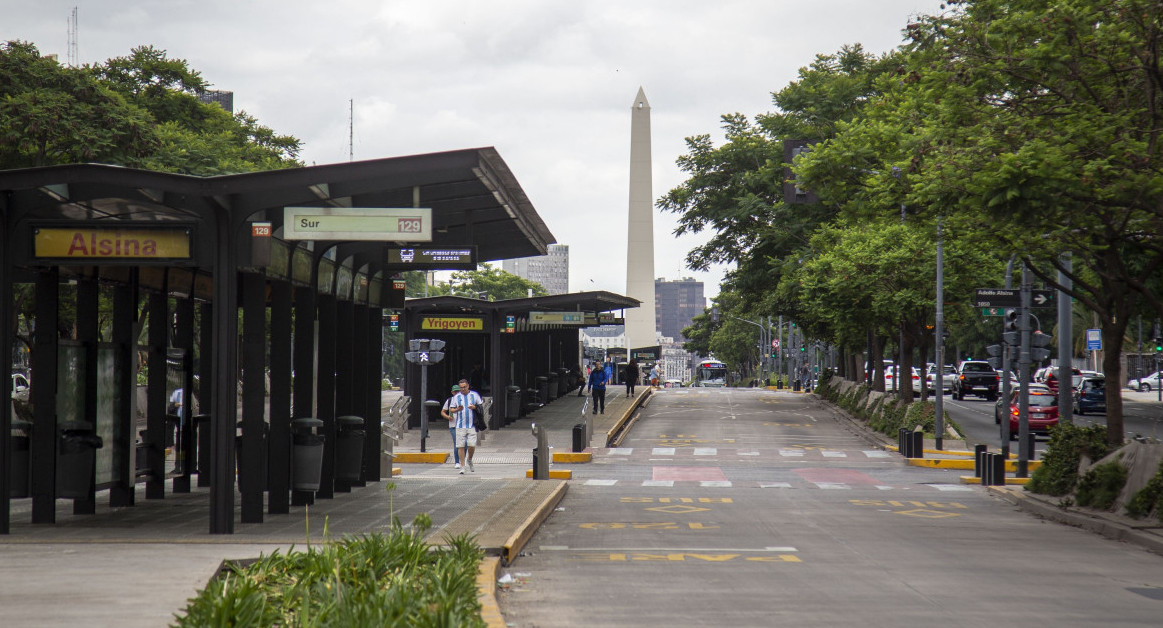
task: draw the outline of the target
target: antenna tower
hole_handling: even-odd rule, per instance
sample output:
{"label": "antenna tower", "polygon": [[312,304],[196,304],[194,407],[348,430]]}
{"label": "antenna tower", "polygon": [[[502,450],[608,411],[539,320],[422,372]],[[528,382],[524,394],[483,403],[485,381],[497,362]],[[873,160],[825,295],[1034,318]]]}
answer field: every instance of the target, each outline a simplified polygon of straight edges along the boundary
{"label": "antenna tower", "polygon": [[78,34],[77,17],[78,11],[77,7],[73,7],[68,22],[68,39],[67,62],[68,66],[74,68],[79,65],[77,40]]}
{"label": "antenna tower", "polygon": [[353,161],[353,99],[349,99],[349,161]]}

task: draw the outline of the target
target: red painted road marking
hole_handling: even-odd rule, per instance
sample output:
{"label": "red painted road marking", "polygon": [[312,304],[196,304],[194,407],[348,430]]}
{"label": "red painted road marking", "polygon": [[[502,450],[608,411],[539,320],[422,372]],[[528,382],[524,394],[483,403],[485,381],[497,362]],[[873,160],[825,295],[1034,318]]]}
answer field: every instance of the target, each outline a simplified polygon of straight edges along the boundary
{"label": "red painted road marking", "polygon": [[794,472],[806,481],[816,483],[855,484],[881,485],[883,483],[868,475],[856,470],[817,468],[805,468],[803,469],[795,469]]}
{"label": "red painted road marking", "polygon": [[727,481],[726,476],[719,467],[679,466],[654,466],[653,471],[653,480],[694,481]]}

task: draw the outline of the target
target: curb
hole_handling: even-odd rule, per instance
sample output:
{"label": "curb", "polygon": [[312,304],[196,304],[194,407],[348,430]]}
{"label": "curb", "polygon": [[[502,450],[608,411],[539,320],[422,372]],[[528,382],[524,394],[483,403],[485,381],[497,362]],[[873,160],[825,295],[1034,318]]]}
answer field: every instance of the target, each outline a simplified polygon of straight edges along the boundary
{"label": "curb", "polygon": [[557,505],[564,497],[568,484],[563,482],[549,495],[541,503],[534,511],[516,530],[503,545],[501,558],[506,565],[511,564],[523,547],[532,537],[540,525],[554,510]]}
{"label": "curb", "polygon": [[[1026,485],[1032,478],[1005,477],[1005,485]],[[980,485],[982,480],[980,477],[972,476],[960,476],[960,480],[962,484],[973,485]]]}
{"label": "curb", "polygon": [[[975,461],[962,459],[942,459],[920,458],[906,458],[908,466],[932,468],[941,468],[966,470],[975,468]],[[1017,462],[1013,460],[1009,460],[1005,462],[1005,470],[1008,472],[1014,472],[1017,468]],[[1027,461],[1028,469],[1031,472],[1041,466],[1041,461],[1035,460]]]}
{"label": "curb", "polygon": [[407,452],[393,454],[393,463],[412,464],[443,464],[447,462],[449,452],[429,452],[425,453]]}
{"label": "curb", "polygon": [[592,461],[592,451],[585,451],[583,452],[554,452],[552,455],[552,463],[572,464],[579,463],[588,463]]}
{"label": "curb", "polygon": [[[549,475],[548,479],[568,480],[572,479],[572,470],[549,470]],[[525,475],[526,479],[533,478],[534,469],[527,469]]]}
{"label": "curb", "polygon": [[499,557],[484,557],[480,563],[477,580],[478,601],[481,605],[481,618],[489,628],[505,628],[506,624],[497,599],[497,580],[501,562]]}
{"label": "curb", "polygon": [[[1007,501],[1022,510],[1048,520],[1082,529],[1115,540],[1131,543],[1154,553],[1163,555],[1163,537],[1120,522],[1109,520],[1099,515],[1080,511],[1071,507],[1059,507],[1027,494],[1000,487],[987,487],[990,493]],[[1160,529],[1158,525],[1150,525],[1143,528]]]}

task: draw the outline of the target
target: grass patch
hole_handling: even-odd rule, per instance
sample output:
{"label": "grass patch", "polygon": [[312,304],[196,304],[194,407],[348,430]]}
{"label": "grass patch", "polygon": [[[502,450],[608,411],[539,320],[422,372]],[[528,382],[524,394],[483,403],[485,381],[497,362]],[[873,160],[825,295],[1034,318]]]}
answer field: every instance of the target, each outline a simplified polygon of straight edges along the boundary
{"label": "grass patch", "polygon": [[1076,501],[1079,506],[1107,510],[1111,508],[1126,482],[1128,470],[1116,460],[1093,467],[1079,479],[1076,491]]}
{"label": "grass patch", "polygon": [[1085,454],[1093,460],[1101,459],[1111,450],[1106,441],[1106,427],[1101,425],[1084,426],[1060,424],[1051,430],[1049,443],[1042,457],[1042,464],[1032,475],[1025,489],[1035,493],[1053,496],[1064,496],[1073,492],[1079,480],[1078,467],[1081,457]]}
{"label": "grass patch", "polygon": [[404,530],[396,521],[390,533],[364,535],[327,543],[301,551],[275,552],[246,566],[231,566],[192,599],[173,625],[181,627],[274,626],[410,626],[431,627],[456,626],[484,626],[477,597],[476,578],[483,553],[470,536],[448,538],[446,547],[433,548],[422,541],[431,519],[421,513],[410,530]]}

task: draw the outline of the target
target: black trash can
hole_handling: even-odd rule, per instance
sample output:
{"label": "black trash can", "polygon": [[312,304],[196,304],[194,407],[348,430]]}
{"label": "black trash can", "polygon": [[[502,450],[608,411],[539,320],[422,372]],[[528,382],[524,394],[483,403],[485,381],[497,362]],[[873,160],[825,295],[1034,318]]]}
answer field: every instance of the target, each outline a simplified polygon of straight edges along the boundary
{"label": "black trash can", "polygon": [[520,418],[522,399],[522,389],[517,386],[508,386],[506,390],[507,392],[505,411],[505,416],[506,424]]}
{"label": "black trash can", "polygon": [[320,487],[324,444],[325,437],[317,431],[324,426],[323,421],[313,418],[300,418],[292,421],[291,425],[292,433],[292,489],[299,491],[318,491]]}
{"label": "black trash can", "polygon": [[586,446],[586,423],[578,423],[573,426],[572,433],[572,452],[581,452],[585,450]]}
{"label": "black trash can", "polygon": [[[240,491],[249,493],[264,492],[267,486],[269,425],[264,422],[260,442],[258,446],[258,451],[251,451],[245,444],[242,434],[243,422],[239,421],[236,425],[238,429],[236,436],[236,465],[238,472],[238,486]],[[256,475],[249,475],[241,472],[243,459],[258,455],[260,462],[260,473]]]}
{"label": "black trash can", "polygon": [[556,372],[551,371],[547,373],[548,383],[548,387],[545,399],[545,403],[548,403],[557,398],[558,376]]}
{"label": "black trash can", "polygon": [[336,418],[337,429],[336,438],[336,452],[335,479],[348,482],[358,482],[361,478],[364,443],[366,435],[363,417],[355,416],[341,416]]}
{"label": "black trash can", "polygon": [[793,391],[798,392],[801,390],[801,382],[798,378],[793,381]]}
{"label": "black trash can", "polygon": [[92,485],[95,460],[95,450],[103,446],[102,439],[96,435],[93,424],[79,421],[67,421],[60,424],[60,435],[58,443],[57,476],[57,497],[79,499],[88,497]]}
{"label": "black trash can", "polygon": [[196,456],[198,477],[197,486],[201,487],[210,486],[211,466],[210,462],[211,446],[211,414],[199,414],[193,416],[197,436],[196,440],[197,446]]}
{"label": "black trash can", "polygon": [[544,405],[549,403],[549,378],[546,376],[537,376],[535,379],[537,383],[537,391],[538,395],[537,399],[540,404]]}
{"label": "black trash can", "polygon": [[10,482],[9,498],[25,498],[29,496],[30,461],[30,440],[32,423],[14,418],[11,423],[12,455],[11,464],[12,476]]}

